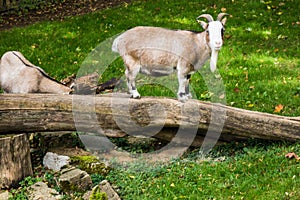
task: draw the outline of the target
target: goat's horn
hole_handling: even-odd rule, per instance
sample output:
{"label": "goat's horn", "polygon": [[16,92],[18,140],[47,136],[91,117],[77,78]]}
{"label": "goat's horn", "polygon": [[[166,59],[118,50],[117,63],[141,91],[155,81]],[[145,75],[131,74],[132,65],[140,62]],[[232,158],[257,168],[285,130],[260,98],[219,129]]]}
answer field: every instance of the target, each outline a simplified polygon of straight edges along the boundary
{"label": "goat's horn", "polygon": [[230,14],[224,13],[219,13],[217,17],[217,21],[221,21],[224,16],[228,16]]}
{"label": "goat's horn", "polygon": [[214,21],[212,16],[209,14],[203,14],[197,17],[197,20],[199,20],[199,18],[203,18],[202,17],[207,19],[209,23],[210,22]]}

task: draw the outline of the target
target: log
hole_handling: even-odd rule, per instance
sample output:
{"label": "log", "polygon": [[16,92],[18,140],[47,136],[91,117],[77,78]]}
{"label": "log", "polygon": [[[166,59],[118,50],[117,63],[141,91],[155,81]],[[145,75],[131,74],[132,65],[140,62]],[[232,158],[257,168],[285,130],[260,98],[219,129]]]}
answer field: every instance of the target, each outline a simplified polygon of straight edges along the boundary
{"label": "log", "polygon": [[[179,142],[191,142],[183,140],[196,138],[194,132],[198,135],[205,135],[209,134],[212,140],[219,138],[219,131],[222,138],[258,138],[272,140],[300,141],[300,117],[288,117],[265,113],[250,111],[214,103],[191,100],[185,103],[180,103],[176,99],[152,97],[144,97],[141,99],[129,99],[128,95],[114,94],[107,96],[59,95],[47,94],[6,94],[0,95],[0,134],[27,132],[58,131],[73,131],[97,133],[102,133],[102,129],[121,129],[126,133],[130,135],[137,135],[146,134],[146,136],[158,136],[163,139],[163,135],[157,133],[163,128],[175,129],[180,131],[173,131],[176,136],[180,132]],[[165,139],[175,139],[170,137],[169,132]]]}
{"label": "log", "polygon": [[30,147],[28,139],[26,134],[19,134],[17,135],[8,135],[0,136],[0,188],[6,188],[15,187],[18,185],[19,181],[28,176],[32,176],[33,174],[30,156]]}

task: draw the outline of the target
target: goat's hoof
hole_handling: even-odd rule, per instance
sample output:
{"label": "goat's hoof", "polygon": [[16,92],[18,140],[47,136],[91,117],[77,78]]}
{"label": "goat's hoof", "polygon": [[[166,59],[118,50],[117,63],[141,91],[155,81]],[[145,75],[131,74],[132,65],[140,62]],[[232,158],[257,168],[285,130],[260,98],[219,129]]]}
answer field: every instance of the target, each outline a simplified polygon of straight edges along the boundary
{"label": "goat's hoof", "polygon": [[140,95],[136,96],[132,95],[131,98],[136,99],[140,99],[142,97]]}
{"label": "goat's hoof", "polygon": [[131,98],[138,99],[142,98],[141,97],[139,93],[138,92],[135,92],[131,93]]}
{"label": "goat's hoof", "polygon": [[180,102],[185,103],[187,100],[188,102],[189,96],[191,96],[189,92],[189,94],[183,93],[178,93],[177,96],[177,98]]}
{"label": "goat's hoof", "polygon": [[178,97],[178,101],[182,102],[183,103],[187,102],[189,98],[186,96],[181,96],[183,97]]}
{"label": "goat's hoof", "polygon": [[188,99],[192,99],[192,95],[193,94],[189,93],[186,95]]}

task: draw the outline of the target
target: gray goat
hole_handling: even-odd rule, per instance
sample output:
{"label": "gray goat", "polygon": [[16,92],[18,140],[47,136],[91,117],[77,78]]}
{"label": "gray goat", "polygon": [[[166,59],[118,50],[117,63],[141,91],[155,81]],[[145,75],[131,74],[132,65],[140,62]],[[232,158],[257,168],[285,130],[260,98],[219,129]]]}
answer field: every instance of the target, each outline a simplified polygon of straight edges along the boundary
{"label": "gray goat", "polygon": [[[156,76],[161,76],[168,75],[177,70],[179,85],[177,96],[180,101],[184,102],[191,98],[191,95],[189,91],[189,81],[190,75],[201,68],[210,57],[210,68],[213,73],[216,69],[216,65],[219,51],[223,44],[223,37],[225,29],[226,18],[222,18],[229,14],[221,13],[218,16],[216,22],[210,14],[203,14],[196,18],[201,25],[206,30],[202,32],[197,32],[182,30],[172,30],[156,27],[136,27],[126,31],[117,37],[114,41],[112,46],[112,50],[119,53],[123,60],[126,67],[125,75],[126,75],[129,92],[133,98],[140,98],[140,95],[137,90],[135,82],[136,77],[139,72],[149,75]],[[208,23],[199,20],[199,18],[206,18]]]}
{"label": "gray goat", "polygon": [[66,94],[70,94],[72,90],[68,87],[52,78],[42,69],[34,65],[27,60],[20,52],[14,51],[9,51],[4,54],[1,59],[0,64],[0,88],[2,88],[5,93],[47,93]]}

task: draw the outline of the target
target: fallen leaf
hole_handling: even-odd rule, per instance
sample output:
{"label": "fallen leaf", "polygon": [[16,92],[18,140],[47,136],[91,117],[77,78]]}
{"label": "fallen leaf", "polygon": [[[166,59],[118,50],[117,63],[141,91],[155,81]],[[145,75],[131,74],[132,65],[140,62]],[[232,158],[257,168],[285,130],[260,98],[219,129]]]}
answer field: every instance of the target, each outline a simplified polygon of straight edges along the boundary
{"label": "fallen leaf", "polygon": [[221,10],[224,14],[227,10],[226,8],[222,7]]}
{"label": "fallen leaf", "polygon": [[290,159],[294,159],[293,158],[297,160],[298,161],[300,161],[300,157],[296,154],[293,152],[291,152],[287,154],[286,153],[285,157]]}
{"label": "fallen leaf", "polygon": [[279,113],[283,110],[284,106],[282,104],[278,104],[275,108],[274,113]]}
{"label": "fallen leaf", "polygon": [[224,99],[225,98],[225,94],[223,94],[219,96],[219,99]]}
{"label": "fallen leaf", "polygon": [[248,81],[249,77],[248,76],[248,71],[244,71],[245,77],[245,81]]}
{"label": "fallen leaf", "polygon": [[240,91],[241,90],[237,87],[235,87],[234,90],[235,93],[239,93]]}
{"label": "fallen leaf", "polygon": [[252,103],[248,104],[247,106],[250,108],[254,107],[254,104]]}
{"label": "fallen leaf", "polygon": [[277,15],[282,15],[284,13],[280,11],[280,12],[277,13]]}

